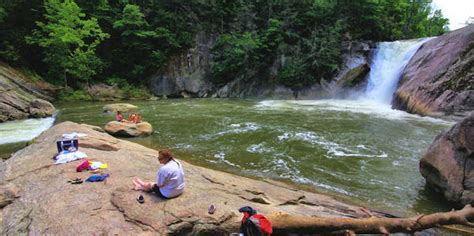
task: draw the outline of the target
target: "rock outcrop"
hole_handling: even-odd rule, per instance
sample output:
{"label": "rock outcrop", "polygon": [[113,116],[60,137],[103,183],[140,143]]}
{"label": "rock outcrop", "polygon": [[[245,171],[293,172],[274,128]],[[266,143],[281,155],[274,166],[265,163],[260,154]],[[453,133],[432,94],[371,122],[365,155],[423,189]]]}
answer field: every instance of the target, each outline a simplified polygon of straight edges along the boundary
{"label": "rock outcrop", "polygon": [[[278,84],[276,80],[279,69],[290,59],[281,53],[266,69],[258,75],[258,79],[244,75],[239,76],[233,75],[228,76],[235,76],[226,84],[220,87],[215,86],[211,80],[211,73],[212,55],[211,50],[216,41],[216,35],[208,34],[202,32],[197,34],[195,40],[195,46],[191,48],[187,51],[171,59],[165,69],[150,78],[149,83],[149,88],[154,95],[159,97],[174,98],[201,97],[228,98],[246,98],[250,97],[257,98],[290,99],[299,98],[303,99],[326,98],[332,95],[333,89],[324,89],[321,85],[317,83],[297,91],[292,89]],[[336,76],[345,77],[350,77],[351,82],[344,82],[343,87],[348,87],[362,84],[368,72],[368,57],[374,45],[370,42],[347,43],[344,53],[344,62],[341,66],[340,73]]]}
{"label": "rock outcrop", "polygon": [[203,33],[197,33],[195,40],[195,46],[182,54],[174,57],[169,61],[167,66],[164,70],[150,78],[149,83],[149,87],[153,94],[159,97],[175,97],[179,98],[186,97],[210,97],[213,89],[213,86],[210,80],[210,62],[211,54],[210,50],[215,43],[216,38],[215,35],[210,35]]}
{"label": "rock outcrop", "polygon": [[115,104],[108,104],[103,107],[103,112],[107,112],[116,113],[117,111],[126,112],[135,111],[139,108],[136,106],[131,104],[125,103],[117,103]]}
{"label": "rock outcrop", "polygon": [[41,118],[51,116],[54,112],[55,108],[49,101],[53,100],[54,87],[44,82],[38,81],[34,82],[28,77],[17,70],[2,63],[0,63],[0,122],[30,118]]}
{"label": "rock outcrop", "polygon": [[474,204],[474,112],[467,117],[455,125],[447,131],[442,133],[437,136],[420,162],[420,171],[429,186],[433,186],[437,190],[439,190],[448,201],[456,203],[460,205],[470,204]]}
{"label": "rock outcrop", "polygon": [[104,83],[99,83],[97,84],[91,85],[90,87],[86,87],[87,91],[91,97],[95,100],[104,101],[112,101],[119,100],[127,98],[126,97],[122,90],[119,89],[117,85],[112,85],[114,86],[103,84]]}
{"label": "rock outcrop", "polygon": [[396,92],[392,104],[393,108],[405,110],[411,113],[415,113],[423,115],[433,115],[439,113],[449,114],[464,113],[474,109],[474,24],[460,29],[453,31],[429,41],[422,45],[406,66],[399,83],[399,87]]}
{"label": "rock outcrop", "polygon": [[343,88],[347,88],[348,87],[352,88],[357,86],[364,81],[370,70],[369,64],[365,63],[357,66],[349,70],[341,79],[337,81],[337,85]]}
{"label": "rock outcrop", "polygon": [[[0,185],[17,186],[18,192],[10,196],[7,204],[0,211],[0,231],[2,235],[30,234],[35,235],[88,235],[97,234],[114,235],[158,235],[162,234],[179,235],[228,235],[232,232],[238,232],[241,216],[238,211],[240,207],[248,205],[266,215],[276,212],[302,216],[337,217],[367,217],[367,213],[357,207],[342,203],[323,195],[296,189],[283,183],[258,181],[192,165],[182,160],[185,173],[186,186],[184,194],[174,199],[163,200],[151,194],[132,191],[131,180],[135,175],[153,182],[158,166],[157,151],[126,141],[117,139],[109,135],[72,122],[65,122],[52,127],[37,138],[33,144],[17,152],[9,159],[0,164]],[[111,174],[106,182],[75,184],[71,184],[66,181],[73,178],[87,178],[91,173],[75,171],[76,167],[81,161],[58,165],[53,164],[52,156],[57,152],[55,142],[62,134],[72,132],[84,133],[88,135],[79,139],[79,150],[87,154],[91,159],[108,163],[108,168],[104,172]],[[214,214],[208,214],[207,209],[210,204],[214,204],[217,208]],[[145,201],[142,205],[135,200],[139,194],[143,194]]]}
{"label": "rock outcrop", "polygon": [[146,136],[150,135],[153,131],[153,129],[150,123],[146,122],[134,123],[112,121],[110,122],[109,122],[105,125],[104,130],[108,133],[114,136],[125,137],[131,137]]}

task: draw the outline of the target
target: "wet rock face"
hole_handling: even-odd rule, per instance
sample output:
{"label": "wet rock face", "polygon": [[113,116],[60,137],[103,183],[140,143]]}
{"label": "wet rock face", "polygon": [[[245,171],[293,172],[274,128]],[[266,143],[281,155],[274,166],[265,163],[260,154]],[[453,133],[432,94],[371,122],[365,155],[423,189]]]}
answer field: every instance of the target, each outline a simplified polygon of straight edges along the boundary
{"label": "wet rock face", "polygon": [[149,81],[149,87],[152,93],[159,97],[173,97],[177,98],[190,97],[210,97],[213,86],[210,80],[210,71],[211,49],[214,44],[216,39],[215,35],[211,35],[203,33],[200,33],[196,35],[194,47],[183,53],[172,58],[169,62],[165,70],[151,77]]}
{"label": "wet rock face", "polygon": [[403,73],[392,103],[393,108],[423,115],[429,115],[439,113],[449,114],[464,113],[474,110],[474,25],[470,25],[438,37],[427,42],[421,47],[411,59],[407,65]]}
{"label": "wet rock face", "polygon": [[49,85],[44,82],[33,83],[24,75],[20,72],[4,64],[0,63],[0,122],[4,122],[10,120],[14,120],[30,118],[41,118],[51,116],[54,112],[55,108],[49,101],[53,100],[53,95],[50,91],[54,90],[51,85]]}
{"label": "wet rock face", "polygon": [[[212,57],[211,50],[215,43],[217,36],[212,34],[198,33],[195,39],[195,46],[183,53],[172,58],[168,62],[166,68],[153,76],[149,80],[149,87],[154,96],[169,98],[204,97],[225,98],[246,98],[250,97],[257,98],[290,99],[298,98],[303,99],[325,98],[329,97],[327,91],[332,89],[324,89],[317,83],[297,91],[277,84],[276,78],[279,70],[285,63],[288,59],[282,51],[275,59],[257,78],[248,78],[247,75],[228,75],[232,77],[230,82],[220,87],[215,86],[212,80],[211,69]],[[337,76],[336,80],[345,76],[349,81],[344,82],[343,87],[348,87],[360,85],[368,71],[368,57],[374,45],[370,42],[346,42],[344,46],[344,61]],[[248,74],[257,73],[249,71]],[[353,69],[358,66],[362,66],[359,68]]]}
{"label": "wet rock face", "polygon": [[437,190],[441,192],[448,201],[461,205],[470,204],[474,204],[474,112],[463,120],[459,122],[447,131],[437,136],[420,162],[420,172],[425,179],[428,185],[433,187]]}
{"label": "wet rock face", "polygon": [[370,69],[369,65],[365,63],[358,66],[348,71],[341,79],[337,81],[337,85],[344,88],[351,87],[355,87],[362,83],[368,74],[370,70]]}
{"label": "wet rock face", "polygon": [[[96,234],[115,235],[228,235],[233,232],[238,232],[242,215],[237,210],[243,206],[251,206],[259,212],[268,216],[276,212],[304,216],[333,217],[364,217],[368,216],[361,208],[342,203],[323,195],[296,189],[286,184],[272,181],[259,181],[196,166],[180,160],[185,173],[185,189],[183,194],[174,199],[164,200],[152,194],[134,191],[131,182],[135,175],[147,181],[154,181],[159,165],[157,158],[159,152],[128,141],[117,139],[105,133],[95,131],[89,126],[68,122],[64,122],[54,126],[35,139],[34,143],[17,152],[9,159],[0,163],[0,207],[0,235],[30,234],[35,235],[91,235]],[[56,142],[63,134],[72,132],[88,134],[79,138],[79,150],[87,154],[90,160],[95,160],[107,163],[108,168],[101,172],[111,174],[106,182],[71,184],[66,180],[77,178],[84,178],[96,173],[76,172],[76,168],[82,160],[59,165],[54,164],[53,155],[57,153]],[[211,203],[217,207],[214,214],[208,214],[208,208]],[[145,203],[139,204],[136,199],[140,194],[144,196]],[[370,214],[379,215],[374,212]]]}

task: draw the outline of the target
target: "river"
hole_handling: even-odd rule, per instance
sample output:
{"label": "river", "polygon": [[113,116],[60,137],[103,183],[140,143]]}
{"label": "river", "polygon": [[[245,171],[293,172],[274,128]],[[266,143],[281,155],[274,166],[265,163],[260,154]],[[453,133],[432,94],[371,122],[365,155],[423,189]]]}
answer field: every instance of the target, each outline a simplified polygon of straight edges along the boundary
{"label": "river", "polygon": [[[431,212],[450,208],[443,201],[439,201],[434,194],[424,189],[424,180],[419,173],[418,164],[419,160],[437,134],[450,126],[453,122],[427,117],[422,117],[395,110],[386,105],[367,100],[310,100],[304,101],[282,100],[174,99],[165,100],[132,102],[138,106],[143,119],[151,123],[155,130],[150,137],[127,139],[156,149],[170,147],[178,157],[196,164],[245,176],[270,178],[289,182],[368,206],[401,213],[414,212]],[[81,123],[85,123],[103,127],[107,122],[114,119],[114,114],[102,113],[102,106],[107,103],[97,103],[79,102],[72,107],[70,103],[56,104],[60,111],[57,117],[57,122],[68,120]]]}

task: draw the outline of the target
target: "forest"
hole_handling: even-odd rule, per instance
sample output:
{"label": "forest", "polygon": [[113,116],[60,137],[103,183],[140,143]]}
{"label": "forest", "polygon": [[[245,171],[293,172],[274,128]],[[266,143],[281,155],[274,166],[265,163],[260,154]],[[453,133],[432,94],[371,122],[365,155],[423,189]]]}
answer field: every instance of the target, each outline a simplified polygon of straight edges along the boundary
{"label": "forest", "polygon": [[184,52],[195,44],[195,35],[200,32],[215,36],[217,40],[212,49],[211,79],[216,86],[222,86],[238,76],[252,80],[267,77],[261,76],[280,54],[289,58],[283,67],[279,68],[275,82],[291,88],[297,89],[333,76],[341,62],[342,42],[362,40],[389,41],[440,35],[447,31],[448,20],[444,18],[441,11],[432,9],[430,0],[303,0],[296,1],[284,0],[82,0],[0,0],[0,61],[21,68],[29,73],[56,85],[76,89],[96,83],[115,85],[123,89],[146,86],[149,76],[162,70],[173,56]]}

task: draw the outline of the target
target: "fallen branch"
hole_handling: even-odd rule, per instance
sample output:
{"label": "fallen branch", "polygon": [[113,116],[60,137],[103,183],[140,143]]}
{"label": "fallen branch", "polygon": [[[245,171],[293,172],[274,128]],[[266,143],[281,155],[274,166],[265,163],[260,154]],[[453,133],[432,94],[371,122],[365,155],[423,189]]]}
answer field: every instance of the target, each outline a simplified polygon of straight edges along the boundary
{"label": "fallen branch", "polygon": [[451,225],[455,224],[468,225],[473,225],[469,221],[474,220],[474,208],[467,204],[462,210],[441,213],[437,213],[407,218],[381,218],[373,217],[360,219],[348,218],[325,218],[315,217],[293,216],[285,214],[275,214],[268,217],[276,234],[283,233],[312,234],[322,234],[341,233],[345,234],[364,233],[380,233],[385,234],[402,232],[405,233],[411,233],[443,225]]}

